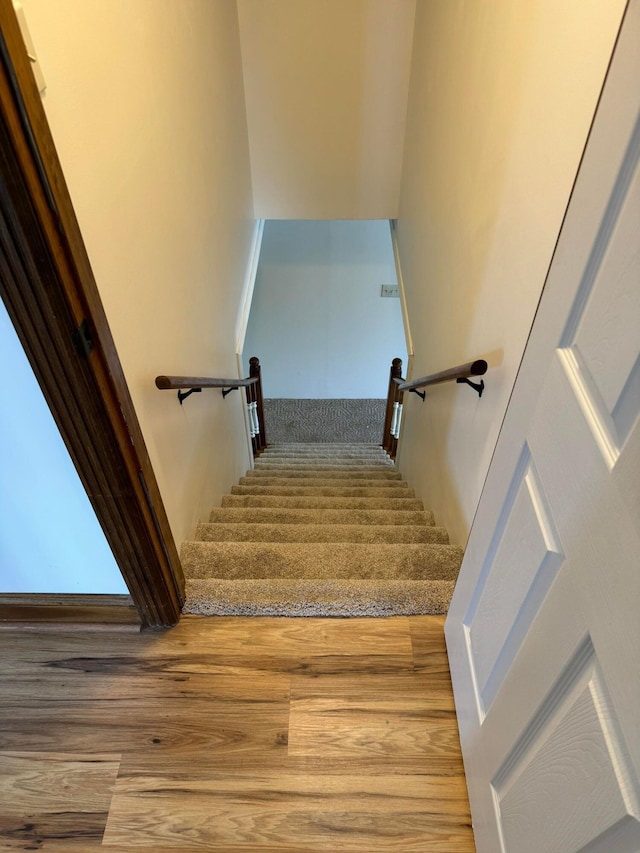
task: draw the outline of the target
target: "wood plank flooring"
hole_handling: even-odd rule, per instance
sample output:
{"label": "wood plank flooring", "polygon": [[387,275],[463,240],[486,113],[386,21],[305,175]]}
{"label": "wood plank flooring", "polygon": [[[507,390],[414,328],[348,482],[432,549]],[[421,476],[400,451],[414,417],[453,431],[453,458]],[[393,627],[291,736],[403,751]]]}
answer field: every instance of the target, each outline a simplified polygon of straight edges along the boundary
{"label": "wood plank flooring", "polygon": [[232,853],[338,851],[470,853],[475,851],[443,634],[444,616],[381,619],[184,618],[176,628],[164,633],[0,631],[0,850],[66,851],[73,853],[152,851],[159,853]]}

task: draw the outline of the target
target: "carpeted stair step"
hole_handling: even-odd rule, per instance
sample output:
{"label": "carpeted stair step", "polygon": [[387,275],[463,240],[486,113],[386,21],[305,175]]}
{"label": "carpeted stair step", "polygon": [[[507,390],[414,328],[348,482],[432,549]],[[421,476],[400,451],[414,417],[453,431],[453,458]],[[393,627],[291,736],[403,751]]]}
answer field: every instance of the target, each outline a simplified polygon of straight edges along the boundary
{"label": "carpeted stair step", "polygon": [[316,466],[309,465],[292,467],[269,465],[262,468],[254,468],[251,476],[259,477],[263,476],[270,477],[294,477],[301,476],[310,477],[367,479],[380,478],[401,479],[393,467],[385,466],[372,467],[350,466],[333,466],[328,465]]}
{"label": "carpeted stair step", "polygon": [[239,485],[255,488],[267,487],[320,488],[357,488],[390,489],[408,488],[407,482],[401,480],[387,479],[369,479],[359,478],[337,479],[321,477],[292,478],[286,477],[269,477],[255,478],[246,476],[240,478]]}
{"label": "carpeted stair step", "polygon": [[210,516],[210,521],[199,525],[196,540],[184,543],[181,554],[186,581],[185,612],[216,615],[373,616],[447,612],[462,557],[462,549],[449,544],[447,530],[436,526],[432,515],[403,480],[390,457],[377,445],[298,445],[282,444],[268,447]]}
{"label": "carpeted stair step", "polygon": [[376,481],[402,481],[400,473],[392,469],[369,469],[369,473],[364,473],[360,470],[355,471],[340,469],[318,469],[282,468],[278,469],[254,469],[247,471],[245,476],[239,482],[278,478],[279,479],[285,478],[289,480],[307,480],[322,479],[326,481],[347,480],[360,480],[365,479],[369,482]]}
{"label": "carpeted stair step", "polygon": [[380,448],[376,450],[355,450],[349,447],[337,448],[332,448],[328,445],[326,449],[316,451],[310,450],[288,450],[285,448],[279,448],[269,447],[260,454],[260,460],[271,456],[276,457],[283,457],[315,459],[323,459],[330,455],[337,459],[341,458],[348,459],[374,459],[377,461],[390,459],[389,454]]}
{"label": "carpeted stair step", "polygon": [[384,488],[378,487],[364,487],[351,485],[347,486],[303,485],[290,486],[286,485],[259,485],[237,485],[232,487],[231,494],[236,495],[257,495],[291,497],[301,496],[320,497],[376,498],[382,497],[386,499],[393,498],[415,498],[414,490],[402,485]]}
{"label": "carpeted stair step", "polygon": [[377,455],[387,455],[380,445],[362,444],[336,444],[332,443],[316,444],[306,444],[302,443],[298,444],[275,443],[270,445],[262,451],[266,454],[281,453],[303,453],[315,455],[320,455],[324,453],[329,453],[335,455],[342,453],[355,453]]}
{"label": "carpeted stair step", "polygon": [[315,509],[272,507],[223,507],[211,510],[209,521],[213,523],[307,524],[336,525],[340,524],[359,525],[387,525],[392,524],[396,526],[419,525],[435,526],[433,514],[428,510],[416,511],[365,509]]}
{"label": "carpeted stair step", "polygon": [[202,523],[197,526],[196,541],[305,542],[402,543],[430,543],[449,544],[447,529],[433,525],[359,524],[277,523],[271,524],[250,522]]}
{"label": "carpeted stair step", "polygon": [[215,616],[237,615],[244,616],[332,617],[385,616],[446,613],[452,596],[455,580],[412,581],[408,580],[341,580],[337,579],[309,580],[288,579],[250,580],[196,579],[188,582],[188,594],[184,612]]}
{"label": "carpeted stair step", "polygon": [[262,451],[267,454],[289,453],[293,454],[298,453],[302,453],[314,455],[320,455],[324,453],[329,453],[335,455],[343,453],[349,453],[367,455],[387,455],[380,445],[372,445],[362,444],[340,445],[327,443],[320,445],[298,445],[272,444]]}
{"label": "carpeted stair step", "polygon": [[360,450],[372,450],[381,453],[385,452],[380,444],[374,444],[364,441],[275,441],[268,445],[267,450],[276,450],[283,447],[292,450],[312,450],[320,453],[328,448],[335,448],[339,450],[347,450],[351,449]]}
{"label": "carpeted stair step", "polygon": [[455,546],[440,544],[368,544],[347,542],[329,543],[216,542],[202,541],[183,542],[181,560],[186,573],[190,578],[258,579],[281,578],[320,579],[330,577],[334,579],[366,579],[449,580],[457,578],[463,554],[462,549]]}
{"label": "carpeted stair step", "polygon": [[308,450],[320,452],[332,448],[337,451],[342,450],[359,449],[380,452],[385,452],[379,442],[361,442],[341,443],[324,441],[326,442],[277,442],[269,443],[266,449],[270,451],[283,449],[304,450]]}
{"label": "carpeted stair step", "polygon": [[279,444],[271,444],[261,452],[267,456],[294,456],[298,455],[313,456],[320,456],[329,453],[335,456],[343,455],[360,456],[389,456],[381,447],[372,447],[366,444],[361,445],[355,444],[347,444],[343,445],[335,444],[324,444],[318,447],[307,447],[301,444],[298,448],[291,445],[287,446]]}
{"label": "carpeted stair step", "polygon": [[331,459],[352,460],[362,462],[371,461],[375,464],[380,462],[388,464],[391,461],[387,454],[367,453],[357,452],[329,453],[322,453],[314,454],[310,452],[299,452],[295,453],[286,451],[275,453],[263,452],[259,458],[264,461],[266,459],[286,459],[313,460]]}
{"label": "carpeted stair step", "polygon": [[233,494],[222,496],[222,507],[271,507],[321,509],[368,509],[409,510],[418,511],[424,508],[421,500],[414,498],[388,498],[366,497],[352,498],[342,497],[281,496],[257,495],[238,495]]}
{"label": "carpeted stair step", "polygon": [[367,457],[360,459],[352,457],[340,457],[328,455],[324,457],[302,457],[290,456],[272,457],[261,455],[256,459],[254,464],[256,468],[273,466],[288,467],[343,467],[354,468],[358,467],[387,468],[395,468],[394,463],[387,457],[378,459]]}

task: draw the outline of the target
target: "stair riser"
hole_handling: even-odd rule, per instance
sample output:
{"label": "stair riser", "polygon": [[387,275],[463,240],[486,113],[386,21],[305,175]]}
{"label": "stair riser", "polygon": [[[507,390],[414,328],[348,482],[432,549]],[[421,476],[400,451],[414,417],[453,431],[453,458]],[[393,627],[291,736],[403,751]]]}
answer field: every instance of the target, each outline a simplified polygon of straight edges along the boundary
{"label": "stair riser", "polygon": [[235,616],[332,617],[378,617],[402,615],[441,614],[447,612],[454,587],[454,581],[336,581],[266,581],[254,580],[246,581],[195,580],[186,582],[187,599],[184,612],[204,615]]}

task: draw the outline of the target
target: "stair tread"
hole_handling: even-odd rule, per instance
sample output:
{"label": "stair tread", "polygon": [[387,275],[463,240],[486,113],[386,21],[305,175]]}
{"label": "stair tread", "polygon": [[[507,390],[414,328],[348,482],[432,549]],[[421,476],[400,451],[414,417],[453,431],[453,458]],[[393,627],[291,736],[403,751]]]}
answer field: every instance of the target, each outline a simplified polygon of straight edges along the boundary
{"label": "stair tread", "polygon": [[265,495],[289,497],[303,496],[320,497],[347,497],[352,498],[369,497],[389,499],[394,498],[415,498],[414,490],[400,484],[396,486],[383,488],[379,487],[367,487],[348,485],[341,486],[329,485],[266,485],[262,484],[252,485],[239,484],[232,487],[231,494],[238,495]]}
{"label": "stair tread", "polygon": [[387,463],[391,461],[389,457],[385,454],[378,454],[367,452],[317,453],[305,452],[294,452],[282,451],[284,452],[272,453],[265,452],[258,457],[261,461],[277,459],[318,460],[328,460],[332,459],[349,460],[353,460],[359,462],[366,462],[370,460],[375,464],[381,463]]}
{"label": "stair tread", "polygon": [[457,576],[462,558],[462,549],[456,546],[429,543],[407,544],[332,542],[311,543],[253,542],[215,542],[192,541],[183,543],[181,558],[186,578],[206,578],[217,577],[229,579],[240,578],[318,578],[401,579],[453,579]]}
{"label": "stair tread", "polygon": [[319,461],[318,458],[295,458],[291,457],[275,458],[270,458],[258,457],[253,465],[258,469],[277,467],[324,468],[343,468],[354,469],[371,468],[375,470],[394,469],[394,463],[389,459],[376,461],[369,459],[364,463],[355,459],[344,459],[342,460],[331,457]]}
{"label": "stair tread", "polygon": [[309,447],[315,450],[316,448],[321,449],[324,447],[367,447],[373,450],[378,450],[384,453],[383,446],[372,441],[274,441],[267,444],[267,449],[274,447]]}
{"label": "stair tread", "polygon": [[306,476],[308,477],[281,477],[277,476],[259,477],[244,476],[240,478],[239,485],[256,487],[261,486],[295,487],[335,487],[387,489],[392,488],[408,488],[407,483],[401,479],[385,478],[333,478]]}
{"label": "stair tread", "polygon": [[210,521],[230,523],[251,522],[273,524],[283,523],[292,524],[302,524],[307,523],[333,525],[343,523],[366,525],[390,524],[397,525],[435,525],[433,514],[428,510],[413,511],[373,509],[294,508],[278,507],[222,507],[211,509]]}
{"label": "stair tread", "polygon": [[314,455],[329,454],[377,455],[384,456],[388,455],[380,446],[362,445],[338,445],[326,444],[319,447],[301,445],[269,445],[263,450],[261,455],[269,455],[286,453],[295,454],[310,454]]}
{"label": "stair tread", "polygon": [[395,482],[402,481],[401,474],[394,469],[369,469],[365,471],[361,469],[355,470],[331,469],[309,470],[297,468],[284,468],[280,469],[250,469],[241,480],[265,480],[274,479],[305,480],[322,479],[327,481],[346,480],[354,479],[359,480],[365,479],[369,482]]}
{"label": "stair tread", "polygon": [[413,498],[393,498],[359,497],[354,498],[328,497],[259,495],[238,495],[233,494],[222,496],[222,507],[244,506],[248,507],[319,508],[370,509],[409,510],[423,510],[423,505],[421,500]]}
{"label": "stair tread", "polygon": [[387,455],[385,451],[380,444],[356,443],[334,443],[330,442],[320,443],[312,443],[306,442],[295,443],[278,442],[270,443],[263,451],[263,453],[270,453],[283,451],[323,453],[324,452],[346,452],[351,451],[377,453],[383,455]]}
{"label": "stair tread", "polygon": [[360,479],[382,478],[401,479],[394,467],[386,466],[372,467],[350,466],[336,466],[332,467],[324,466],[305,466],[283,467],[273,465],[262,467],[256,467],[246,476],[261,477],[320,477],[325,478],[344,477]]}
{"label": "stair tread", "polygon": [[251,541],[274,542],[368,542],[405,543],[436,542],[448,545],[448,534],[445,528],[424,524],[408,525],[324,524],[304,523],[300,524],[290,523],[267,524],[242,522],[234,523],[210,523],[199,523],[196,533],[196,541]]}

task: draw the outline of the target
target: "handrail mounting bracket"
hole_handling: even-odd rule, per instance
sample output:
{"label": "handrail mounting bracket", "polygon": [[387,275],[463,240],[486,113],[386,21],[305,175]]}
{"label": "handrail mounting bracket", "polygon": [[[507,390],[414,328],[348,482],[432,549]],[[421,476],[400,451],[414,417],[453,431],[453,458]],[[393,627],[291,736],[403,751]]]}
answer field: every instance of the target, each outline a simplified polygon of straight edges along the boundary
{"label": "handrail mounting bracket", "polygon": [[410,393],[414,393],[419,396],[422,400],[422,402],[424,402],[426,397],[426,391],[420,391],[417,389],[410,389]]}
{"label": "handrail mounting bracket", "polygon": [[235,385],[228,388],[226,388],[222,389],[222,395],[225,399],[227,395],[233,391],[238,389],[239,386]]}
{"label": "handrail mounting bracket", "polygon": [[455,380],[459,384],[467,384],[477,392],[479,397],[481,397],[485,387],[484,380],[480,380],[480,382],[476,383],[471,381],[466,377],[460,377]]}
{"label": "handrail mounting bracket", "polygon": [[181,406],[183,403],[183,401],[193,393],[200,393],[203,389],[199,387],[195,387],[185,392],[178,390],[177,395]]}

